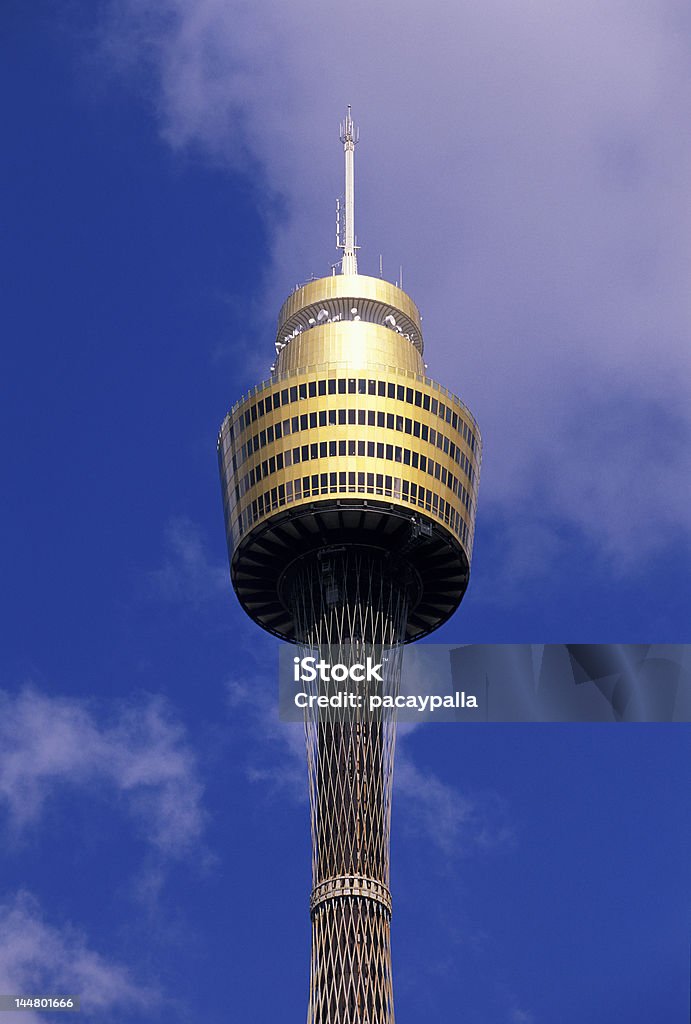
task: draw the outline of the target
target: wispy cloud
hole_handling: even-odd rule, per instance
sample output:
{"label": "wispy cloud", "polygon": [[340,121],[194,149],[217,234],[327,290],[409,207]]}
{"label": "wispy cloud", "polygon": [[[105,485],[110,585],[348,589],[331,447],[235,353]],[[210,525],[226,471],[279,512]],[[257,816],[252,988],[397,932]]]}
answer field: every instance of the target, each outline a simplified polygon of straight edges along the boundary
{"label": "wispy cloud", "polygon": [[[327,269],[332,257],[330,197],[340,190],[341,166],[333,122],[348,101],[363,123],[357,207],[362,269],[376,274],[378,252],[386,253],[385,267],[406,262],[406,282],[423,308],[431,372],[460,391],[478,417],[486,442],[481,496],[486,513],[576,528],[620,568],[691,534],[691,506],[686,497],[691,446],[689,269],[691,265],[691,209],[686,199],[691,168],[691,137],[679,127],[688,123],[691,73],[687,50],[690,25],[676,0],[640,5],[537,0],[528,7],[503,0],[486,3],[350,4],[348,21],[359,44],[335,67],[332,53],[343,32],[339,8],[300,1],[274,7],[267,21],[260,6],[218,0],[112,0],[104,35],[111,60],[130,75],[145,68],[162,135],[173,148],[192,147],[262,179],[262,197],[284,196],[286,216],[272,224],[274,265],[266,303],[274,309],[297,277]],[[540,564],[560,556],[549,526]],[[256,351],[258,373],[267,353]],[[512,534],[520,555],[521,530]]]}
{"label": "wispy cloud", "polygon": [[[129,969],[106,958],[90,948],[84,936],[73,927],[56,927],[45,920],[37,900],[28,893],[20,893],[8,902],[0,905],[0,990],[4,993],[41,993],[79,995],[83,1011],[96,1013],[100,1020],[110,1019],[113,1012],[122,1021],[122,1014],[131,1009],[145,1010],[159,1003],[160,997],[154,989],[140,984]],[[48,1018],[23,1010],[21,1017],[24,1024],[38,1024]]]}
{"label": "wispy cloud", "polygon": [[188,518],[172,518],[165,527],[165,556],[160,568],[150,571],[147,576],[150,593],[163,601],[199,603],[211,599],[228,590],[229,584],[228,570],[226,564],[215,564],[208,556],[200,528]]}
{"label": "wispy cloud", "polygon": [[[420,727],[404,723],[399,728],[394,776],[395,806],[405,805],[405,814],[399,819],[406,834],[419,836],[448,856],[464,855],[473,850],[488,850],[512,842],[514,837],[506,809],[496,794],[467,795],[416,763],[405,739]],[[300,724],[282,722],[278,717],[275,683],[259,671],[251,680],[231,680],[227,685],[228,704],[232,714],[245,713],[249,727],[260,742],[256,755],[245,767],[249,781],[267,786],[271,794],[287,795],[301,803],[308,797],[304,727]]]}
{"label": "wispy cloud", "polygon": [[507,809],[496,794],[465,793],[441,779],[431,771],[420,767],[413,761],[404,739],[398,743],[394,776],[395,807],[402,801],[405,805],[405,815],[398,819],[407,833],[416,833],[432,844],[447,857],[463,856],[474,850],[488,850],[514,842],[514,832],[508,817]]}
{"label": "wispy cloud", "polygon": [[245,713],[250,730],[261,740],[260,753],[245,766],[249,781],[266,785],[272,793],[289,796],[297,802],[305,802],[308,796],[306,750],[304,729],[301,724],[282,722],[278,715],[276,679],[269,672],[258,669],[250,679],[230,680],[226,688],[229,709],[234,716],[239,712]]}
{"label": "wispy cloud", "polygon": [[46,695],[27,687],[16,694],[0,691],[0,808],[5,807],[11,827],[18,833],[37,823],[47,800],[69,788],[87,790],[106,800],[114,793],[121,799],[145,839],[162,856],[180,855],[200,840],[203,828],[202,789],[194,754],[187,742],[184,730],[161,699],[149,697],[136,703],[120,704],[107,717],[96,714],[85,701]]}
{"label": "wispy cloud", "polygon": [[509,1020],[511,1024],[534,1024],[535,1019],[532,1013],[518,1008],[513,1008],[510,1013]]}

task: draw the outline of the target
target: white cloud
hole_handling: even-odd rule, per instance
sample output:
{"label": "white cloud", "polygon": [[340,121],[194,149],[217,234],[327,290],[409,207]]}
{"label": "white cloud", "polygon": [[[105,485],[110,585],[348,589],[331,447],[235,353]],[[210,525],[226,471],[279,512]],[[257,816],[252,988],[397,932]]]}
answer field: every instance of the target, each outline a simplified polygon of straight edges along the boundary
{"label": "white cloud", "polygon": [[[270,9],[223,0],[113,0],[105,36],[121,67],[147,66],[162,135],[173,146],[203,148],[213,159],[260,173],[263,196],[285,196],[288,216],[274,227],[274,270],[266,305],[274,310],[296,279],[327,270],[333,257],[331,199],[341,188],[341,161],[334,123],[348,101],[363,126],[358,158],[358,224],[364,271],[376,272],[378,252],[385,252],[385,269],[406,263],[406,282],[423,308],[431,372],[459,391],[480,420],[486,444],[481,497],[485,513],[551,520],[579,528],[621,563],[691,531],[685,484],[689,477],[691,209],[686,198],[691,173],[689,21],[677,0],[640,4],[534,0],[529,6],[498,0],[482,3],[350,3],[345,37],[342,7],[300,0]],[[255,354],[257,375],[265,367],[272,341]]]}
{"label": "white cloud", "polygon": [[184,729],[173,720],[162,699],[148,698],[136,704],[121,705],[110,721],[100,721],[86,703],[74,699],[47,696],[29,687],[14,695],[0,690],[0,807],[5,806],[11,826],[19,832],[38,821],[46,801],[68,787],[116,793],[137,822],[142,833],[157,852],[166,856],[180,854],[199,840],[203,829],[202,792],[194,756],[185,739]]}
{"label": "white cloud", "polygon": [[251,678],[241,681],[234,679],[227,683],[228,704],[233,716],[242,710],[248,716],[250,728],[263,742],[258,756],[245,766],[249,781],[267,785],[272,792],[288,796],[301,803],[307,800],[308,794],[306,749],[304,728],[302,724],[284,722],[279,719],[275,681],[268,672],[257,670]]}
{"label": "white cloud", "polygon": [[[132,1008],[145,1009],[160,1001],[155,990],[140,985],[126,967],[109,961],[88,947],[84,936],[72,927],[57,928],[45,922],[37,901],[28,893],[20,893],[7,903],[0,905],[0,991],[7,993],[63,994],[81,996],[81,1010],[96,1012],[101,1020],[111,1011],[122,1012]],[[36,1024],[49,1018],[23,1010],[21,1020],[26,1024]]]}
{"label": "white cloud", "polygon": [[420,834],[426,842],[432,842],[445,857],[464,855],[473,850],[489,850],[513,841],[514,836],[503,802],[494,794],[465,794],[452,785],[441,780],[432,772],[419,767],[414,763],[404,742],[398,741],[394,777],[395,809],[402,800],[405,804],[405,815],[402,819],[396,818],[408,832]]}
{"label": "white cloud", "polygon": [[513,1008],[510,1013],[510,1017],[509,1018],[510,1024],[534,1024],[535,1019],[532,1013],[518,1008]]}
{"label": "white cloud", "polygon": [[148,573],[148,579],[151,592],[157,597],[166,601],[199,603],[229,590],[229,576],[227,566],[212,563],[208,557],[199,527],[187,518],[172,518],[165,527],[165,545],[166,553],[162,567]]}

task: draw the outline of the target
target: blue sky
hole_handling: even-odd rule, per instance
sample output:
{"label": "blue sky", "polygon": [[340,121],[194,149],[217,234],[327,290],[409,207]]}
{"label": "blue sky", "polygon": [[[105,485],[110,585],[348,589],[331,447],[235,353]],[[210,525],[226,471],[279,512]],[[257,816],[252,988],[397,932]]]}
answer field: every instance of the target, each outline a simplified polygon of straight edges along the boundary
{"label": "blue sky", "polygon": [[[250,8],[231,2],[9,3],[2,10],[3,210],[0,250],[5,284],[0,411],[3,443],[0,687],[0,988],[82,992],[84,1021],[271,1021],[305,1014],[309,955],[309,831],[301,736],[275,719],[276,645],[243,617],[228,584],[214,439],[227,406],[269,369],[277,307],[296,282],[331,267],[333,199],[342,188],[337,123],[349,101],[362,130],[357,167],[361,269],[399,274],[423,312],[430,372],[460,393],[481,422],[485,453],[471,587],[460,612],[435,638],[447,642],[677,642],[689,640],[688,364],[690,243],[689,16],[679,4],[532,4],[529,13],[497,0],[483,8],[408,5],[352,6],[346,43],[337,9],[305,3]],[[399,744],[393,830],[394,972],[399,1022],[441,1018],[481,1024],[678,1023],[688,1016],[689,799],[687,726],[441,726],[406,731]]]}

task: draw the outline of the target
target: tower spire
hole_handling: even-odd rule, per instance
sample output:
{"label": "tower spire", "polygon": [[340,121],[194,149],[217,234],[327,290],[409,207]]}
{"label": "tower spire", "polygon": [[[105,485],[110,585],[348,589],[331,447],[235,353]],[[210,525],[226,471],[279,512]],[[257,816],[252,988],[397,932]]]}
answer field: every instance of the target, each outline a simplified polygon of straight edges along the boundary
{"label": "tower spire", "polygon": [[342,274],[357,274],[357,262],[354,227],[354,154],[355,146],[359,140],[359,130],[355,127],[351,114],[351,106],[348,104],[346,118],[340,125],[340,139],[344,147],[345,161],[345,226],[343,247]]}

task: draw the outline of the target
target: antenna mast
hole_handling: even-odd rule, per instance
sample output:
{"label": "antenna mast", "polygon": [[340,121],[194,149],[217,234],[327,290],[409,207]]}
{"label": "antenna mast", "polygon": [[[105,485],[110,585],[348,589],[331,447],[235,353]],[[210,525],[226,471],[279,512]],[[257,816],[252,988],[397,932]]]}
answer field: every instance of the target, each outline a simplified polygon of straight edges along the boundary
{"label": "antenna mast", "polygon": [[359,130],[355,127],[351,114],[351,106],[348,105],[345,121],[340,124],[340,139],[344,147],[345,161],[345,219],[344,242],[338,246],[344,250],[342,265],[342,274],[357,274],[357,263],[354,226],[354,154],[355,146],[359,140]]}

